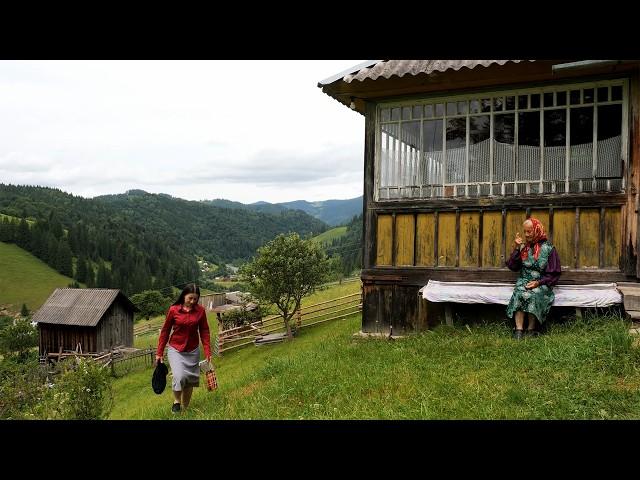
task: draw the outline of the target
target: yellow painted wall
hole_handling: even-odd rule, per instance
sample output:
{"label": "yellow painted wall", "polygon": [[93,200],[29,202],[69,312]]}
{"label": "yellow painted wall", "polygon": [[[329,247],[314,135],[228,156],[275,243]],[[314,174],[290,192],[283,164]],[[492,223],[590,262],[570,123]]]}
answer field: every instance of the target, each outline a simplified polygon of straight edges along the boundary
{"label": "yellow painted wall", "polygon": [[502,267],[504,264],[504,260],[502,257],[502,211],[483,212],[483,233],[482,262],[484,267]]}
{"label": "yellow painted wall", "polygon": [[392,262],[392,222],[393,220],[392,215],[378,215],[377,220],[377,252],[376,265],[385,266],[391,266]]}
{"label": "yellow painted wall", "polygon": [[479,232],[480,216],[479,212],[461,212],[460,217],[460,256],[459,267],[477,267],[479,263]]}
{"label": "yellow painted wall", "polygon": [[428,214],[418,214],[417,219],[416,257],[416,266],[434,266],[435,261],[434,252],[435,230],[435,216],[432,212]]}
{"label": "yellow painted wall", "polygon": [[600,214],[598,208],[581,208],[579,220],[579,246],[577,254],[578,256],[578,268],[598,268],[599,264],[599,234]]}
{"label": "yellow painted wall", "polygon": [[448,212],[446,213],[440,213],[438,216],[438,266],[456,266],[456,213]]}
{"label": "yellow painted wall", "polygon": [[395,265],[400,266],[413,266],[414,262],[414,248],[415,226],[414,214],[396,214],[396,233],[394,241],[394,246],[396,253],[396,260]]}
{"label": "yellow painted wall", "polygon": [[575,260],[574,256],[575,244],[575,231],[576,217],[575,208],[569,209],[558,209],[554,210],[553,223],[553,243],[560,258],[562,268],[575,268]]}
{"label": "yellow painted wall", "polygon": [[604,224],[605,236],[604,241],[605,245],[604,256],[604,268],[619,268],[619,259],[621,255],[621,212],[620,208],[607,208],[605,211],[605,219]]}

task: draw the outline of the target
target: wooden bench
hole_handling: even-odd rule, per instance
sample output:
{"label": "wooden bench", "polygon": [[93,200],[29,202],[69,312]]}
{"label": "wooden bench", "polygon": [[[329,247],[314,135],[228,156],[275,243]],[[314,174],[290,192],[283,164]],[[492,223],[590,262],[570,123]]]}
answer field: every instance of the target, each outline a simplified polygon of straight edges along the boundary
{"label": "wooden bench", "polygon": [[[419,290],[419,294],[425,299],[432,302],[445,302],[445,317],[447,325],[453,325],[453,315],[450,303],[456,303],[497,304],[508,305],[515,286],[514,283],[455,282],[445,282],[429,280],[428,284]],[[555,298],[552,306],[575,307],[577,317],[582,317],[582,308],[604,308],[623,303],[623,293],[616,283],[599,284],[573,285],[558,285],[553,288]],[[636,285],[638,313],[640,319],[640,284],[632,284]]]}

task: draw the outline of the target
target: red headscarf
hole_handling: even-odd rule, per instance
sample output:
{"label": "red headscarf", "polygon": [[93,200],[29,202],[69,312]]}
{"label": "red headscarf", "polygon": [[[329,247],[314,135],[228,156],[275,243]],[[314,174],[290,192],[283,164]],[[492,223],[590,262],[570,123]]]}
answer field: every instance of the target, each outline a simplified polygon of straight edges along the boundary
{"label": "red headscarf", "polygon": [[528,252],[529,248],[532,244],[534,252],[534,258],[537,260],[539,256],[540,248],[539,242],[543,240],[547,240],[544,228],[540,221],[532,217],[527,220],[532,223],[533,227],[533,236],[531,244],[526,244],[524,248],[521,251],[521,259],[524,260],[528,257]]}

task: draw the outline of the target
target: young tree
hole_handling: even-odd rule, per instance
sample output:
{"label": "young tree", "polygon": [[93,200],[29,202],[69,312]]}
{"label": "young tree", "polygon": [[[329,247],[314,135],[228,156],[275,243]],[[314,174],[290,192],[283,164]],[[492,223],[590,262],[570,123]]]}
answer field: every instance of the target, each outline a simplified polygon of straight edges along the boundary
{"label": "young tree", "polygon": [[15,324],[7,326],[0,331],[0,353],[6,356],[12,356],[20,361],[23,361],[28,358],[30,350],[38,345],[38,333],[36,328],[32,326],[30,320],[26,319],[18,319]]}
{"label": "young tree", "polygon": [[242,281],[248,283],[252,294],[261,302],[274,304],[282,314],[289,338],[292,337],[289,321],[300,307],[302,298],[311,293],[326,280],[329,272],[329,261],[320,246],[310,240],[302,240],[296,232],[287,236],[281,234],[266,245],[258,249],[258,254],[252,261],[241,268],[240,273]]}
{"label": "young tree", "polygon": [[27,317],[31,314],[30,313],[25,303],[22,304],[21,312],[21,316],[26,318]]}
{"label": "young tree", "polygon": [[171,300],[160,293],[162,292],[155,290],[145,290],[140,293],[132,295],[130,298],[132,303],[138,307],[140,311],[138,315],[142,318],[148,319],[154,316],[163,315],[168,309],[171,304]]}

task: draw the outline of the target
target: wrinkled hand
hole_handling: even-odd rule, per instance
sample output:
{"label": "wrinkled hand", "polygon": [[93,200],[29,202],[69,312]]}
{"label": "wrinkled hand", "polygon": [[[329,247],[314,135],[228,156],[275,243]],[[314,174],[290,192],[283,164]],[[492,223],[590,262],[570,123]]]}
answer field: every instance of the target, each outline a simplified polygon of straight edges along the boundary
{"label": "wrinkled hand", "polygon": [[513,249],[518,248],[520,250],[523,244],[523,240],[519,232],[517,232],[513,243]]}
{"label": "wrinkled hand", "polygon": [[527,289],[531,289],[535,288],[539,286],[539,282],[534,280],[529,282],[525,285],[526,290]]}
{"label": "wrinkled hand", "polygon": [[158,363],[158,362],[163,363],[163,357],[161,356],[156,355],[155,360],[155,365],[159,364]]}
{"label": "wrinkled hand", "polygon": [[208,363],[211,363],[211,356],[207,356],[206,359]]}

